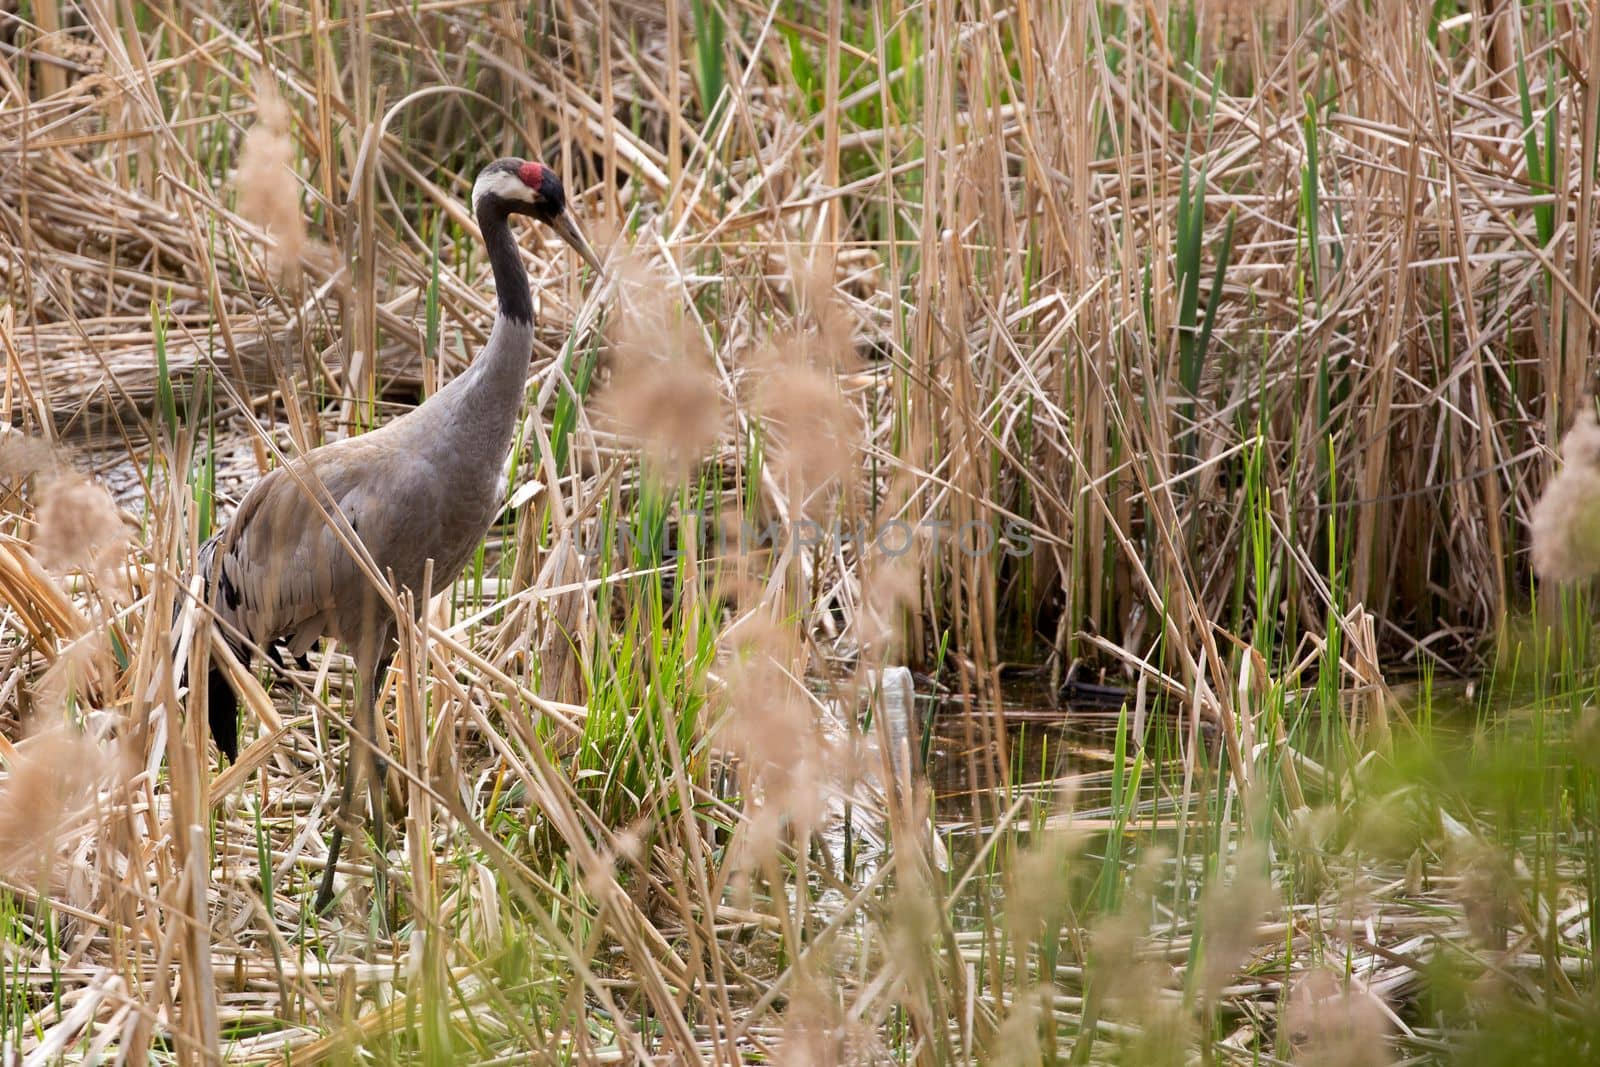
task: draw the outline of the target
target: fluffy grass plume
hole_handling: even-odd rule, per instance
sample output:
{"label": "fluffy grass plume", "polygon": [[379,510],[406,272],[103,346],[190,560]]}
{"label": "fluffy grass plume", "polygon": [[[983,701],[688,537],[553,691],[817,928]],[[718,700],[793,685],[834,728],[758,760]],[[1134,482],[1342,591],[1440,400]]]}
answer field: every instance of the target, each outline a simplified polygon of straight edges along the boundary
{"label": "fluffy grass plume", "polygon": [[264,232],[271,243],[271,254],[281,270],[295,271],[306,240],[306,230],[300,203],[300,187],[294,167],[295,154],[290,111],[270,78],[259,78],[255,122],[245,135],[234,180],[238,193],[237,206],[241,215]]}
{"label": "fluffy grass plume", "polygon": [[1540,577],[1552,582],[1573,582],[1587,579],[1600,572],[1600,424],[1590,404],[1585,406],[1561,442],[1562,464],[1533,509],[1531,521],[1533,565]]}

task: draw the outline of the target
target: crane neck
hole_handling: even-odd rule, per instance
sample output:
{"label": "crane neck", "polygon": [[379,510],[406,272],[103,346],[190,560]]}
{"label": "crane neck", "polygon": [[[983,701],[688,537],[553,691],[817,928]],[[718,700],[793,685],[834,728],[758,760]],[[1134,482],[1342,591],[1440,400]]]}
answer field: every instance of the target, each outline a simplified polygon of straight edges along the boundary
{"label": "crane neck", "polygon": [[477,219],[487,250],[494,277],[500,316],[528,326],[532,320],[532,305],[527,274],[509,225],[508,212],[491,198],[485,198],[477,209]]}
{"label": "crane neck", "polygon": [[438,402],[432,431],[443,441],[451,463],[464,472],[488,471],[497,474],[509,447],[524,394],[534,340],[533,311],[527,273],[511,231],[506,210],[488,199],[478,205],[477,217],[493,271],[499,308],[487,342],[469,367],[428,402]]}

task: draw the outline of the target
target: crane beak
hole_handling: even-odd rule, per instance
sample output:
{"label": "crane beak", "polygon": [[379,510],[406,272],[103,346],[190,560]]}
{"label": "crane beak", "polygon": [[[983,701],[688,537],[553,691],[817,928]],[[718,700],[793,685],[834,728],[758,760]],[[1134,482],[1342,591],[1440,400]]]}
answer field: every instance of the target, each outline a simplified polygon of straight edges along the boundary
{"label": "crane beak", "polygon": [[563,211],[548,223],[563,240],[575,251],[599,274],[603,274],[601,263],[581,231],[569,213]]}

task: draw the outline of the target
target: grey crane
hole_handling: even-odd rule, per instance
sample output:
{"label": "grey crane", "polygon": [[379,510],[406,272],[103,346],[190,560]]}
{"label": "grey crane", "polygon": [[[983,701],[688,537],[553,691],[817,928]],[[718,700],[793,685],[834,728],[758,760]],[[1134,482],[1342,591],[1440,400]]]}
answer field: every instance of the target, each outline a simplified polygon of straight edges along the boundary
{"label": "grey crane", "polygon": [[[279,662],[279,643],[298,659],[320,638],[334,638],[351,653],[357,673],[352,737],[327,864],[314,906],[321,913],[332,901],[334,874],[352,808],[357,779],[368,769],[373,839],[383,863],[383,762],[376,749],[375,695],[394,651],[396,617],[353,549],[357,539],[378,574],[413,592],[419,611],[432,591],[421,588],[429,559],[434,590],[447,587],[459,575],[501,506],[502,470],[524,393],[534,337],[529,282],[508,221],[513,214],[528,215],[548,225],[599,273],[600,263],[569,213],[561,183],[552,170],[538,162],[504,157],[485,166],[475,180],[471,202],[491,262],[499,307],[488,342],[469,368],[415,409],[369,433],[329,443],[269,472],[247,492],[228,527],[203,545],[196,563],[219,636],[246,665],[253,647]],[[214,663],[208,677],[209,722],[220,751],[237,758],[237,695]]]}

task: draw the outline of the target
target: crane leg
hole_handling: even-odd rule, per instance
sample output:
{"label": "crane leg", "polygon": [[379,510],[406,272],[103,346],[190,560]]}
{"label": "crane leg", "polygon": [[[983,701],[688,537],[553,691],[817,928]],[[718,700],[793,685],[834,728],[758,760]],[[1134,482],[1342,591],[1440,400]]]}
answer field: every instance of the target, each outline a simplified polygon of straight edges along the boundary
{"label": "crane leg", "polygon": [[388,932],[392,913],[387,875],[386,818],[386,786],[388,775],[387,758],[380,744],[375,712],[377,695],[390,665],[392,654],[385,654],[380,657],[368,685],[368,698],[365,702],[365,722],[359,726],[371,744],[363,747],[370,757],[368,784],[370,817],[374,847],[373,859],[374,897],[378,904],[380,930]]}
{"label": "crane leg", "polygon": [[330,842],[327,861],[314,903],[314,911],[319,914],[326,912],[332,903],[334,882],[338,860],[341,853],[345,828],[352,816],[354,784],[357,770],[354,752],[357,742],[351,741],[352,751],[346,756],[342,773],[341,795]]}
{"label": "crane leg", "polygon": [[388,761],[376,751],[377,738],[375,708],[378,686],[388,671],[391,655],[382,655],[369,672],[358,662],[358,691],[353,725],[357,737],[351,737],[342,774],[341,795],[330,842],[328,859],[313,907],[317,913],[325,912],[332,903],[335,873],[347,828],[353,830],[355,785],[363,770],[370,767],[369,782],[370,814],[374,845],[374,891],[380,902],[380,923],[387,930],[389,911],[385,876],[385,811],[382,800]]}

